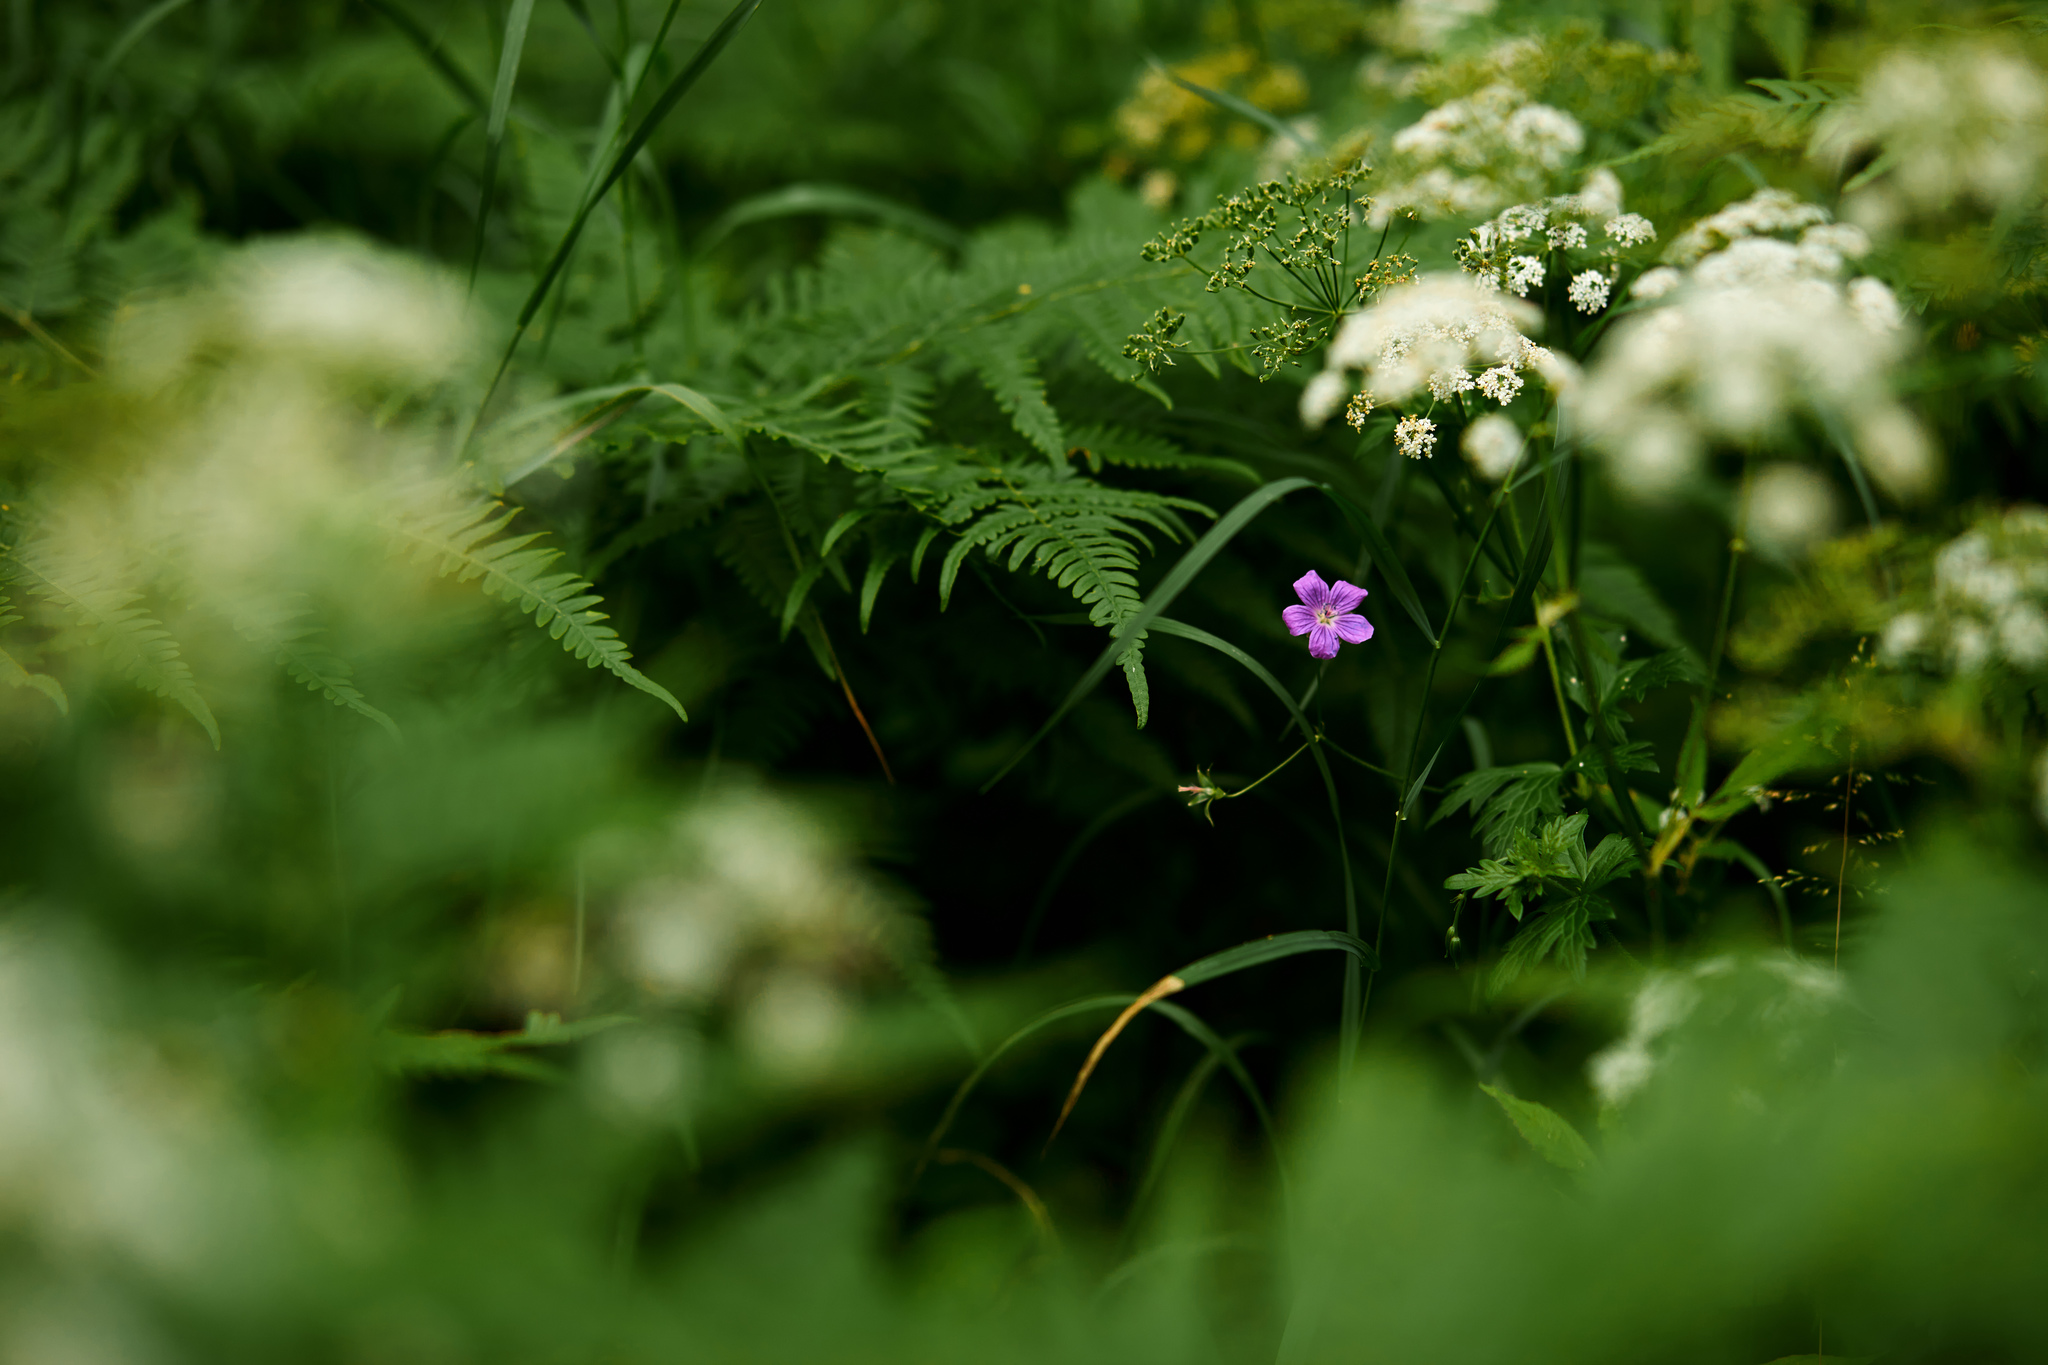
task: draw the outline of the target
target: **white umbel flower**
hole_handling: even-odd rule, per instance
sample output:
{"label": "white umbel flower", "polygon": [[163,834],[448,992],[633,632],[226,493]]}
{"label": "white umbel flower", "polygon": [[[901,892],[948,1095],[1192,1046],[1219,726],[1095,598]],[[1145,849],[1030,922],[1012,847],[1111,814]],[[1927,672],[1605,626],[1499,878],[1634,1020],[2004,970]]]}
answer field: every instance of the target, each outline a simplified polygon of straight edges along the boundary
{"label": "white umbel flower", "polygon": [[1622,247],[1631,247],[1655,241],[1657,236],[1656,230],[1650,220],[1639,214],[1630,213],[1611,218],[1605,225],[1604,231],[1607,237]]}
{"label": "white umbel flower", "polygon": [[1589,315],[1598,313],[1606,307],[1611,294],[1611,284],[1606,275],[1598,271],[1588,270],[1574,277],[1568,289],[1568,299],[1581,312]]}
{"label": "white umbel flower", "polygon": [[1418,459],[1432,454],[1436,439],[1434,423],[1427,418],[1411,415],[1401,419],[1395,430],[1395,443],[1398,452],[1409,457]]}
{"label": "white umbel flower", "polygon": [[1509,291],[1520,297],[1526,297],[1532,288],[1541,287],[1545,277],[1545,265],[1541,258],[1531,255],[1517,255],[1510,258],[1506,274],[1506,285]]}

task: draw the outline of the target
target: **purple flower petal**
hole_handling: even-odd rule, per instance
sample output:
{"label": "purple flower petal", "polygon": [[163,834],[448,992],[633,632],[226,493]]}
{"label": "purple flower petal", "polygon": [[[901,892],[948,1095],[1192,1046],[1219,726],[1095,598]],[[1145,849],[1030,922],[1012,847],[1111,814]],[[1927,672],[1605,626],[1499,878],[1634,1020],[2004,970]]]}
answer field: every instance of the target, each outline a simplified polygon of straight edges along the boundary
{"label": "purple flower petal", "polygon": [[1311,608],[1304,605],[1291,605],[1283,609],[1283,619],[1291,634],[1298,636],[1308,633],[1314,624],[1315,616]]}
{"label": "purple flower petal", "polygon": [[1309,650],[1311,657],[1322,659],[1331,659],[1337,655],[1339,647],[1339,636],[1337,631],[1328,626],[1316,625],[1309,632],[1310,643]]}
{"label": "purple flower petal", "polygon": [[1293,584],[1294,589],[1301,602],[1310,609],[1320,608],[1328,602],[1330,591],[1328,586],[1316,571],[1310,570]]}
{"label": "purple flower petal", "polygon": [[1367,594],[1366,590],[1341,580],[1329,589],[1328,604],[1339,613],[1354,612]]}
{"label": "purple flower petal", "polygon": [[1336,632],[1346,643],[1359,644],[1371,639],[1375,631],[1373,625],[1363,616],[1355,613],[1336,616],[1333,624]]}

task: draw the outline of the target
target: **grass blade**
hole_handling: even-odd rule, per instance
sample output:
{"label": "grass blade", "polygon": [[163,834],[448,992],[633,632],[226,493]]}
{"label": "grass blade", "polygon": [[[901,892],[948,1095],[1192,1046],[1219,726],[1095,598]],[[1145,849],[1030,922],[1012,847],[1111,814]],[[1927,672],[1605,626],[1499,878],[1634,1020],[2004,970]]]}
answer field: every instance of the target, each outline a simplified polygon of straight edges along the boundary
{"label": "grass blade", "polygon": [[1172,974],[1185,988],[1200,984],[1249,968],[1303,953],[1317,951],[1343,951],[1369,966],[1375,966],[1377,955],[1372,947],[1353,934],[1328,930],[1304,930],[1260,939],[1204,957]]}
{"label": "grass blade", "polygon": [[1225,110],[1257,123],[1275,135],[1293,142],[1305,151],[1320,153],[1322,149],[1319,143],[1272,114],[1235,95],[1205,87],[1182,78],[1155,57],[1147,57],[1152,68],[1178,87]]}
{"label": "grass blade", "polygon": [[987,1054],[955,1091],[930,1136],[911,1178],[913,1184],[930,1162],[971,1092],[1003,1056],[1013,1047],[1053,1024],[1086,1013],[1126,1005],[1135,998],[1128,992],[1089,997],[1056,1007],[1031,1020],[1004,1039]]}
{"label": "grass blade", "polygon": [[799,183],[741,201],[716,219],[698,241],[697,250],[700,254],[711,250],[737,229],[758,222],[799,215],[836,215],[873,218],[887,225],[926,238],[954,252],[966,246],[965,234],[936,218],[889,199],[854,188],[824,183]]}
{"label": "grass blade", "polygon": [[122,33],[93,72],[92,85],[95,90],[102,85],[131,50],[157,25],[190,2],[190,0],[161,0],[131,23]]}
{"label": "grass blade", "polygon": [[1378,961],[1375,950],[1355,935],[1338,931],[1312,930],[1272,936],[1210,955],[1162,978],[1133,999],[1094,1044],[1069,1093],[1046,1145],[1050,1148],[1110,1045],[1132,1020],[1150,1006],[1189,987],[1256,966],[1311,951],[1338,950],[1350,953],[1355,960],[1371,965]]}
{"label": "grass blade", "polygon": [[473,290],[487,235],[488,223],[494,196],[495,182],[510,105],[535,0],[514,0],[507,18],[499,65],[486,120],[486,150],[476,228],[469,273],[469,287]]}
{"label": "grass blade", "polygon": [[1300,489],[1320,486],[1306,478],[1292,477],[1269,482],[1244,497],[1194,544],[1147,599],[1140,611],[1117,631],[1115,637],[1040,729],[979,789],[985,795],[1045,738],[1064,716],[1106,676],[1122,649],[1121,639],[1144,632],[1203,569],[1246,525],[1276,501]]}
{"label": "grass blade", "polygon": [[[1168,618],[1158,618],[1152,629],[1209,646],[1239,663],[1263,683],[1286,706],[1305,741],[1311,741],[1310,752],[1323,780],[1334,824],[1344,883],[1345,931],[1355,936],[1359,930],[1355,887],[1334,776],[1301,706],[1271,672],[1240,648],[1208,632]],[[1346,1072],[1355,1053],[1357,1033],[1361,1023],[1359,1005],[1362,992],[1361,968],[1357,960],[1347,962],[1340,1036],[1340,1057]]]}
{"label": "grass blade", "polygon": [[563,0],[587,33],[593,47],[604,61],[615,77],[620,74],[620,66],[617,58],[604,43],[584,0]]}
{"label": "grass blade", "polygon": [[484,114],[488,106],[486,95],[477,81],[447,53],[439,40],[431,36],[421,22],[395,0],[363,0],[405,36],[462,100],[478,115]]}
{"label": "grass blade", "polygon": [[1318,485],[1339,508],[1364,540],[1373,564],[1379,567],[1397,601],[1408,613],[1434,648],[1439,644],[1437,633],[1431,626],[1413,585],[1399,559],[1376,522],[1363,510],[1328,484]]}
{"label": "grass blade", "polygon": [[559,277],[592,212],[624,174],[670,112],[723,51],[744,24],[760,6],[763,0],[739,0],[684,68],[669,83],[616,154],[603,178],[580,206],[518,316],[513,335],[485,397],[486,403],[501,379],[525,333]]}

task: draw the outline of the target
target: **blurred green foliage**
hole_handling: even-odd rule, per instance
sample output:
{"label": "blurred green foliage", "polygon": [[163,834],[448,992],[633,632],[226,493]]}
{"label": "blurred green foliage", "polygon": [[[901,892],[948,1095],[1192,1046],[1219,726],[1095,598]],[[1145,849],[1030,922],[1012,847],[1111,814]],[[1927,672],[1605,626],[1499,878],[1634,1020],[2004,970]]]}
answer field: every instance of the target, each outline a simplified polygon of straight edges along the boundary
{"label": "blurred green foliage", "polygon": [[[2032,1360],[2048,1347],[2040,1167],[2048,565],[2041,269],[2048,145],[2048,10],[1884,0],[1086,0],[958,5],[832,0],[6,0],[0,99],[0,1355],[21,1362],[635,1360]],[[1373,638],[1312,659],[1279,615],[1304,570],[1365,585]]]}

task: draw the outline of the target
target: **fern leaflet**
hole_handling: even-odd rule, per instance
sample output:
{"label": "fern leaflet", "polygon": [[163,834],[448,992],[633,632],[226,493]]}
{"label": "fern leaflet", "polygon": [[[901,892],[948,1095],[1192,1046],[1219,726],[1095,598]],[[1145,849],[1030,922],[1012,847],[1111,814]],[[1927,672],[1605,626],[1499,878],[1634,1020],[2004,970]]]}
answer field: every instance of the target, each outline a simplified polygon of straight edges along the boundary
{"label": "fern leaflet", "polygon": [[549,570],[562,555],[558,549],[534,546],[541,533],[501,536],[519,511],[492,501],[429,517],[396,521],[392,528],[415,548],[416,557],[436,562],[440,575],[454,574],[458,582],[480,580],[484,593],[515,604],[576,658],[593,668],[602,667],[623,681],[668,705],[681,719],[688,720],[683,707],[670,692],[632,666],[630,650],[596,607],[602,600],[577,573]]}

